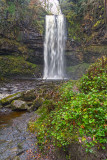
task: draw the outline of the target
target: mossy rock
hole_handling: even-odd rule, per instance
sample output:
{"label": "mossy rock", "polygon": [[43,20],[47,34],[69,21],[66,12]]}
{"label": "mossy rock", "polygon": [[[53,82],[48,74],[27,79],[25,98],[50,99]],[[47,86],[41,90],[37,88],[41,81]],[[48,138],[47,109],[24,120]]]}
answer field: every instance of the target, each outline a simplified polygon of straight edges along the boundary
{"label": "mossy rock", "polygon": [[12,110],[29,110],[29,108],[26,102],[21,100],[14,100],[14,102],[13,100],[11,104],[12,106]]}
{"label": "mossy rock", "polygon": [[21,97],[21,93],[19,92],[12,95],[9,95],[9,96],[0,100],[0,103],[3,105],[7,105],[11,103],[12,101]]}
{"label": "mossy rock", "polygon": [[[28,52],[28,48],[26,47],[27,46],[15,40],[10,39],[6,38],[0,38],[0,43],[2,51],[4,49],[9,52],[9,53],[13,51],[14,52],[18,51],[16,52],[20,53],[24,54]],[[11,54],[13,54],[12,52]]]}
{"label": "mossy rock", "polygon": [[31,107],[31,110],[36,111],[41,105],[42,107],[42,105],[45,100],[43,97],[40,97],[35,100],[34,101]]}
{"label": "mossy rock", "polygon": [[90,64],[88,63],[83,63],[73,66],[67,67],[67,72],[69,76],[73,79],[77,79],[82,77],[83,74],[85,74],[87,69],[88,69]]}
{"label": "mossy rock", "polygon": [[18,76],[31,76],[33,77],[38,70],[39,66],[38,68],[37,65],[31,63],[26,61],[23,57],[15,56],[0,56],[0,77],[8,77],[6,78],[13,76],[11,77]]}
{"label": "mossy rock", "polygon": [[26,101],[31,101],[35,99],[36,99],[36,94],[34,90],[29,90],[27,91],[22,93],[22,99],[24,99]]}

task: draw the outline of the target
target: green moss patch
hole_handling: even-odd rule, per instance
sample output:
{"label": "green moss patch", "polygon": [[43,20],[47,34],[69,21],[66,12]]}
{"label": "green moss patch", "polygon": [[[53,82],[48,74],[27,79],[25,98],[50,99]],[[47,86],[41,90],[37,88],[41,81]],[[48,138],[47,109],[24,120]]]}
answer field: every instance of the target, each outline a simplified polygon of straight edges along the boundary
{"label": "green moss patch", "polygon": [[80,78],[84,73],[85,75],[86,71],[88,68],[90,64],[86,63],[82,63],[74,66],[67,67],[67,72],[71,77],[75,77]]}
{"label": "green moss patch", "polygon": [[37,72],[37,67],[36,65],[29,62],[25,61],[23,57],[6,56],[0,56],[0,77],[4,77],[15,76],[29,76],[35,74],[36,70]]}
{"label": "green moss patch", "polygon": [[104,46],[90,46],[86,48],[85,47],[85,52],[93,52],[98,53],[102,55],[107,55],[107,46],[106,45]]}
{"label": "green moss patch", "polygon": [[10,104],[12,101],[21,97],[21,93],[19,92],[12,95],[9,95],[9,96],[0,100],[0,103],[4,105]]}
{"label": "green moss patch", "polygon": [[76,66],[71,66],[67,68],[68,71],[73,72],[77,71],[79,68],[82,72],[85,68],[85,71],[89,66],[91,64],[85,63],[81,63],[83,64],[74,65]]}

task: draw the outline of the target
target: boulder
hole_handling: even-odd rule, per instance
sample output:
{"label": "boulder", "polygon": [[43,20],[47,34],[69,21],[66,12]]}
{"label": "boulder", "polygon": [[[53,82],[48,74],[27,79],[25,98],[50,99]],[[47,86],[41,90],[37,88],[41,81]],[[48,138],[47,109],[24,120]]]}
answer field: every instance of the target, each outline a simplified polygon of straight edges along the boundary
{"label": "boulder", "polygon": [[24,92],[23,91],[22,96],[23,100],[27,101],[31,101],[35,99],[36,97],[35,91],[33,90],[28,90]]}
{"label": "boulder", "polygon": [[3,105],[7,105],[11,103],[12,101],[17,99],[21,97],[21,93],[16,93],[12,95],[8,95],[10,96],[4,98],[0,100],[0,103]]}
{"label": "boulder", "polygon": [[21,100],[14,100],[14,102],[13,100],[11,104],[12,106],[12,110],[28,110],[29,108],[26,102]]}
{"label": "boulder", "polygon": [[44,103],[44,98],[38,97],[40,98],[35,99],[33,102],[33,103],[30,108],[30,111],[36,111],[41,105],[42,107],[43,101]]}

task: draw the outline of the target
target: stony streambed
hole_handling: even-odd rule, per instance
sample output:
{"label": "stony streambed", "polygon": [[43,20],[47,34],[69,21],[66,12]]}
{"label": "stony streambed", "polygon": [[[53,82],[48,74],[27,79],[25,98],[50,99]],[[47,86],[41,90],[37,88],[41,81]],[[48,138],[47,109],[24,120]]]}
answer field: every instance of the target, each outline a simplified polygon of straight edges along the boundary
{"label": "stony streambed", "polygon": [[26,90],[33,89],[40,83],[42,82],[42,80],[32,79],[18,79],[20,80],[12,79],[14,80],[10,80],[6,82],[0,82],[0,99],[1,99],[11,94],[18,93],[16,92],[21,92]]}
{"label": "stony streambed", "polygon": [[33,160],[33,155],[37,149],[35,144],[36,142],[36,135],[29,132],[27,129],[28,122],[32,120],[34,118],[36,118],[36,114],[34,112],[30,113],[18,112],[20,113],[14,112],[10,112],[8,115],[6,112],[5,116],[7,116],[8,120],[9,121],[3,124],[3,122],[0,129],[0,160],[28,160],[32,159]]}
{"label": "stony streambed", "polygon": [[[28,122],[31,121],[36,118],[36,114],[34,112],[28,113],[30,112],[20,111],[21,112],[11,111],[11,109],[9,109],[4,107],[0,109],[0,160],[28,160],[32,159],[33,160],[33,154],[37,149],[35,144],[36,142],[36,135],[29,132],[27,126],[28,128]],[[7,96],[18,92],[25,91],[30,89],[34,89],[40,82],[41,81],[31,80],[10,80],[12,81],[0,83],[0,99],[1,99]]]}

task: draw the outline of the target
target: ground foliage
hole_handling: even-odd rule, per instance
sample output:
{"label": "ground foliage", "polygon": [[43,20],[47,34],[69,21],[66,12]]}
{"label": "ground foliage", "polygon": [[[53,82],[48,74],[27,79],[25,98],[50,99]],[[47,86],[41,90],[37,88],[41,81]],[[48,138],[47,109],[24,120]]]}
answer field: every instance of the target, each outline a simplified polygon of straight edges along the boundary
{"label": "ground foliage", "polygon": [[66,147],[73,142],[76,142],[86,147],[86,151],[89,152],[93,152],[93,147],[96,146],[98,150],[99,148],[105,149],[105,143],[107,142],[106,138],[107,134],[107,107],[106,109],[107,103],[107,97],[106,93],[107,83],[106,75],[107,63],[107,58],[103,57],[100,59],[88,69],[87,74],[82,77],[79,81],[71,81],[71,80],[65,83],[62,87],[58,89],[56,93],[54,92],[52,95],[53,99],[47,99],[45,100],[43,105],[39,108],[37,112],[39,116],[38,120],[33,123],[32,122],[30,127],[31,131],[32,129],[36,130],[37,134],[38,143],[40,147],[41,148],[42,148],[49,143],[53,144],[55,146],[62,147]]}

